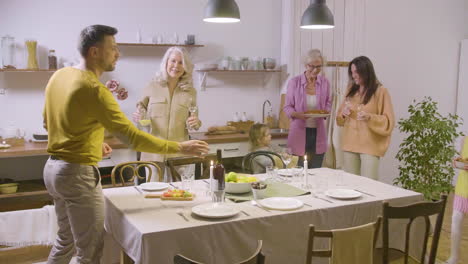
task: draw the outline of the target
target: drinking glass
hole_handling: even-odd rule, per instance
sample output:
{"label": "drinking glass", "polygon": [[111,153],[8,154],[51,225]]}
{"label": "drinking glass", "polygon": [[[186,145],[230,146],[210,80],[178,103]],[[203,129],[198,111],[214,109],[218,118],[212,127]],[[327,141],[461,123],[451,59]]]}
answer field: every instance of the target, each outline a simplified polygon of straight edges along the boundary
{"label": "drinking glass", "polygon": [[140,108],[139,111],[140,115],[140,119],[138,123],[139,129],[149,133],[149,132],[151,125],[151,121],[148,117],[148,114],[146,110],[142,108]]}
{"label": "drinking glass", "polygon": [[300,184],[302,182],[303,170],[304,170],[303,167],[297,166],[293,168],[292,167],[293,182]]}
{"label": "drinking glass", "polygon": [[364,120],[360,114],[362,111],[364,106],[363,104],[359,104],[357,107],[357,120]]}
{"label": "drinking glass", "polygon": [[181,175],[182,181],[182,189],[185,190],[189,191],[191,190],[193,186],[192,186],[194,178],[194,171],[193,166],[187,166],[187,169],[186,167]]}
{"label": "drinking glass", "polygon": [[344,173],[346,173],[342,170],[335,169],[334,172],[334,177],[336,181],[336,186],[346,186],[345,182],[344,181]]}
{"label": "drinking glass", "polygon": [[281,182],[281,180],[279,176],[278,175],[277,171],[278,169],[272,165],[268,165],[267,167],[266,165],[266,172],[267,176],[266,181],[269,182]]}
{"label": "drinking glass", "polygon": [[280,154],[280,156],[281,156],[284,163],[285,163],[286,167],[288,166],[292,159],[292,150],[289,148],[285,149],[283,149]]}
{"label": "drinking glass", "polygon": [[[198,112],[198,108],[196,104],[192,98],[190,98],[190,104],[188,109],[190,113],[190,117],[195,116],[196,116]],[[187,123],[187,127],[189,131],[193,131],[195,129]]]}
{"label": "drinking glass", "polygon": [[323,194],[328,188],[328,178],[323,176],[316,176],[314,177],[315,185],[315,194]]}

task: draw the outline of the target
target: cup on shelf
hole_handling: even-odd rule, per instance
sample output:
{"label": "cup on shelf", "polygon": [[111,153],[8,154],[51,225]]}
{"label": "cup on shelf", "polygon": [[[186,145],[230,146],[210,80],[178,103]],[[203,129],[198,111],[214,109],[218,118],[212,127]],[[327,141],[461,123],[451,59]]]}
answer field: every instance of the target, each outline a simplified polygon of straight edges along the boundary
{"label": "cup on shelf", "polygon": [[186,45],[194,45],[195,43],[195,35],[191,34],[189,34],[188,33],[187,38],[185,42]]}

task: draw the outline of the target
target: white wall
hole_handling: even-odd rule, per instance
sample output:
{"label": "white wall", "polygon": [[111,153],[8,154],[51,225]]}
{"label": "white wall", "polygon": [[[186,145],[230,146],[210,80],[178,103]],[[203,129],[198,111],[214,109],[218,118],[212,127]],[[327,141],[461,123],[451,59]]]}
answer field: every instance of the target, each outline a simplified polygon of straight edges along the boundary
{"label": "white wall", "polygon": [[[61,61],[70,61],[79,57],[76,47],[79,32],[87,25],[96,24],[106,24],[118,28],[119,32],[116,38],[118,42],[136,42],[136,31],[140,28],[143,42],[150,42],[155,33],[164,34],[165,39],[172,38],[174,32],[178,33],[179,39],[184,40],[187,34],[195,34],[197,44],[207,45],[202,48],[192,48],[191,53],[194,63],[216,62],[223,56],[255,56],[280,58],[281,12],[281,0],[236,0],[241,11],[241,22],[236,24],[210,24],[202,21],[204,7],[207,0],[141,0],[137,1],[119,0],[94,0],[71,1],[49,0],[0,0],[0,36],[9,34],[15,37],[18,47],[16,55],[19,66],[24,69],[26,58],[24,47],[24,38],[34,38],[38,41],[39,63],[42,69],[47,67],[47,49],[55,49]],[[230,120],[235,111],[246,111],[249,119],[260,121],[263,100],[268,99],[273,103],[274,113],[278,112],[280,87],[278,74],[250,74],[218,74],[209,76],[207,90],[198,92],[200,118],[204,124],[201,130],[206,131],[207,127],[213,125],[223,125]],[[16,127],[25,128],[29,135],[42,127],[43,92],[51,73],[0,73],[0,88],[6,88],[6,95],[0,95],[0,128],[8,126],[11,122]],[[123,111],[130,117],[141,90],[152,77],[158,68],[165,49],[152,47],[136,48],[122,47],[122,56],[114,72],[103,75],[101,79],[104,82],[111,78],[119,80],[123,86],[129,90],[129,99],[120,102]],[[17,159],[0,159],[0,167],[6,168],[21,161]],[[30,173],[17,168],[15,174]],[[194,73],[194,79],[198,84],[198,74]]]}
{"label": "white wall", "polygon": [[[116,38],[118,42],[136,42],[136,31],[141,28],[141,34],[144,42],[150,42],[155,33],[163,33],[165,39],[171,38],[176,31],[182,41],[187,34],[195,34],[198,44],[205,44],[205,48],[194,48],[191,52],[194,63],[215,62],[225,55],[242,56],[280,57],[280,26],[281,4],[280,0],[262,0],[256,1],[238,0],[242,21],[237,24],[210,24],[202,21],[205,0],[148,0],[135,2],[122,0],[85,1],[69,1],[49,0],[41,1],[27,0],[9,1],[1,0],[0,5],[0,36],[7,34],[13,35],[19,45],[17,56],[19,65],[25,67],[25,55],[23,42],[25,38],[35,38],[38,42],[40,55],[39,63],[42,68],[47,66],[46,53],[48,49],[55,49],[61,59],[72,60],[79,57],[76,48],[76,40],[81,29],[88,25],[99,23],[114,26],[120,30]],[[250,74],[222,75],[218,74],[213,78],[209,78],[207,91],[199,93],[200,117],[204,123],[204,131],[210,125],[222,125],[232,117],[234,111],[246,111],[250,119],[261,121],[261,104],[266,99],[271,99],[277,111],[279,99],[278,95],[279,83],[277,76],[272,75],[263,87],[263,74]],[[41,112],[43,101],[43,90],[51,73],[2,73],[0,77],[2,86],[7,89],[7,96],[0,96],[0,128],[11,120],[17,126],[26,128],[30,133],[41,125]],[[103,83],[110,78],[118,79],[129,91],[129,98],[121,103],[123,111],[129,115],[133,110],[142,88],[152,77],[158,67],[166,48],[136,48],[122,47],[122,56],[115,71],[102,77]],[[194,73],[194,79],[198,82],[198,74]]]}
{"label": "white wall", "polygon": [[[456,92],[457,87],[460,41],[468,35],[467,18],[467,9],[468,1],[464,0],[441,1],[435,0],[396,0],[392,1],[380,0],[367,0],[367,55],[373,60],[379,80],[390,90],[397,119],[407,116],[407,108],[413,99],[421,99],[425,96],[430,96],[439,103],[439,109],[442,113],[455,112]],[[395,129],[389,151],[382,160],[380,174],[384,181],[391,182],[398,174],[398,163],[395,157],[399,145],[405,136]]]}

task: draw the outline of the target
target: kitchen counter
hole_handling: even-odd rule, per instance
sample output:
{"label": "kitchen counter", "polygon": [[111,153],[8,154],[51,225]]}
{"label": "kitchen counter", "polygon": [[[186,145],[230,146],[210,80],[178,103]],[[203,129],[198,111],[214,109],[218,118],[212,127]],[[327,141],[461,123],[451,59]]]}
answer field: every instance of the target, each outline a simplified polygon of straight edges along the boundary
{"label": "kitchen counter", "polygon": [[[47,142],[25,142],[24,145],[18,146],[14,146],[7,149],[0,149],[0,158],[20,157],[29,156],[35,156],[48,155],[47,150]],[[105,141],[107,143],[114,149],[118,149],[127,148],[127,145],[123,143],[118,139],[114,137],[110,138],[106,138]]]}
{"label": "kitchen counter", "polygon": [[[22,157],[27,156],[33,156],[48,155],[47,150],[47,142],[25,142],[25,144],[20,146],[14,146],[10,148],[6,149],[0,149],[0,158]],[[191,139],[195,139],[204,141],[210,144],[222,143],[243,142],[247,142],[249,137],[247,133],[241,133],[221,135],[205,135],[205,132],[190,132]],[[129,147],[118,139],[113,137],[111,138],[105,139],[105,142],[109,144],[113,149],[124,149]],[[287,138],[288,133],[272,133],[272,139]]]}
{"label": "kitchen counter", "polygon": [[[195,139],[204,141],[208,143],[208,144],[223,143],[228,143],[237,142],[248,141],[249,137],[248,133],[224,134],[226,135],[205,135],[205,132],[191,132],[190,135],[191,139]],[[273,134],[272,135],[272,139],[281,138],[287,138],[288,134],[289,133],[275,133]]]}

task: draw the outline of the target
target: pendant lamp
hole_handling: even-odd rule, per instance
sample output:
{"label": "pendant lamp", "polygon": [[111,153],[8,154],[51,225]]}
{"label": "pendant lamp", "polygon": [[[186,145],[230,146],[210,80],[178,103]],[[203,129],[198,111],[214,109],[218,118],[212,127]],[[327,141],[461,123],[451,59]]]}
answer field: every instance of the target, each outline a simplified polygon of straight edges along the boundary
{"label": "pendant lamp", "polygon": [[329,9],[326,4],[326,0],[311,0],[309,7],[305,11],[302,17],[301,22],[301,28],[308,29],[325,29],[334,28],[334,20],[333,15]]}
{"label": "pendant lamp", "polygon": [[231,23],[240,22],[240,15],[239,8],[235,0],[210,0],[205,7],[204,14],[204,22],[223,23]]}

